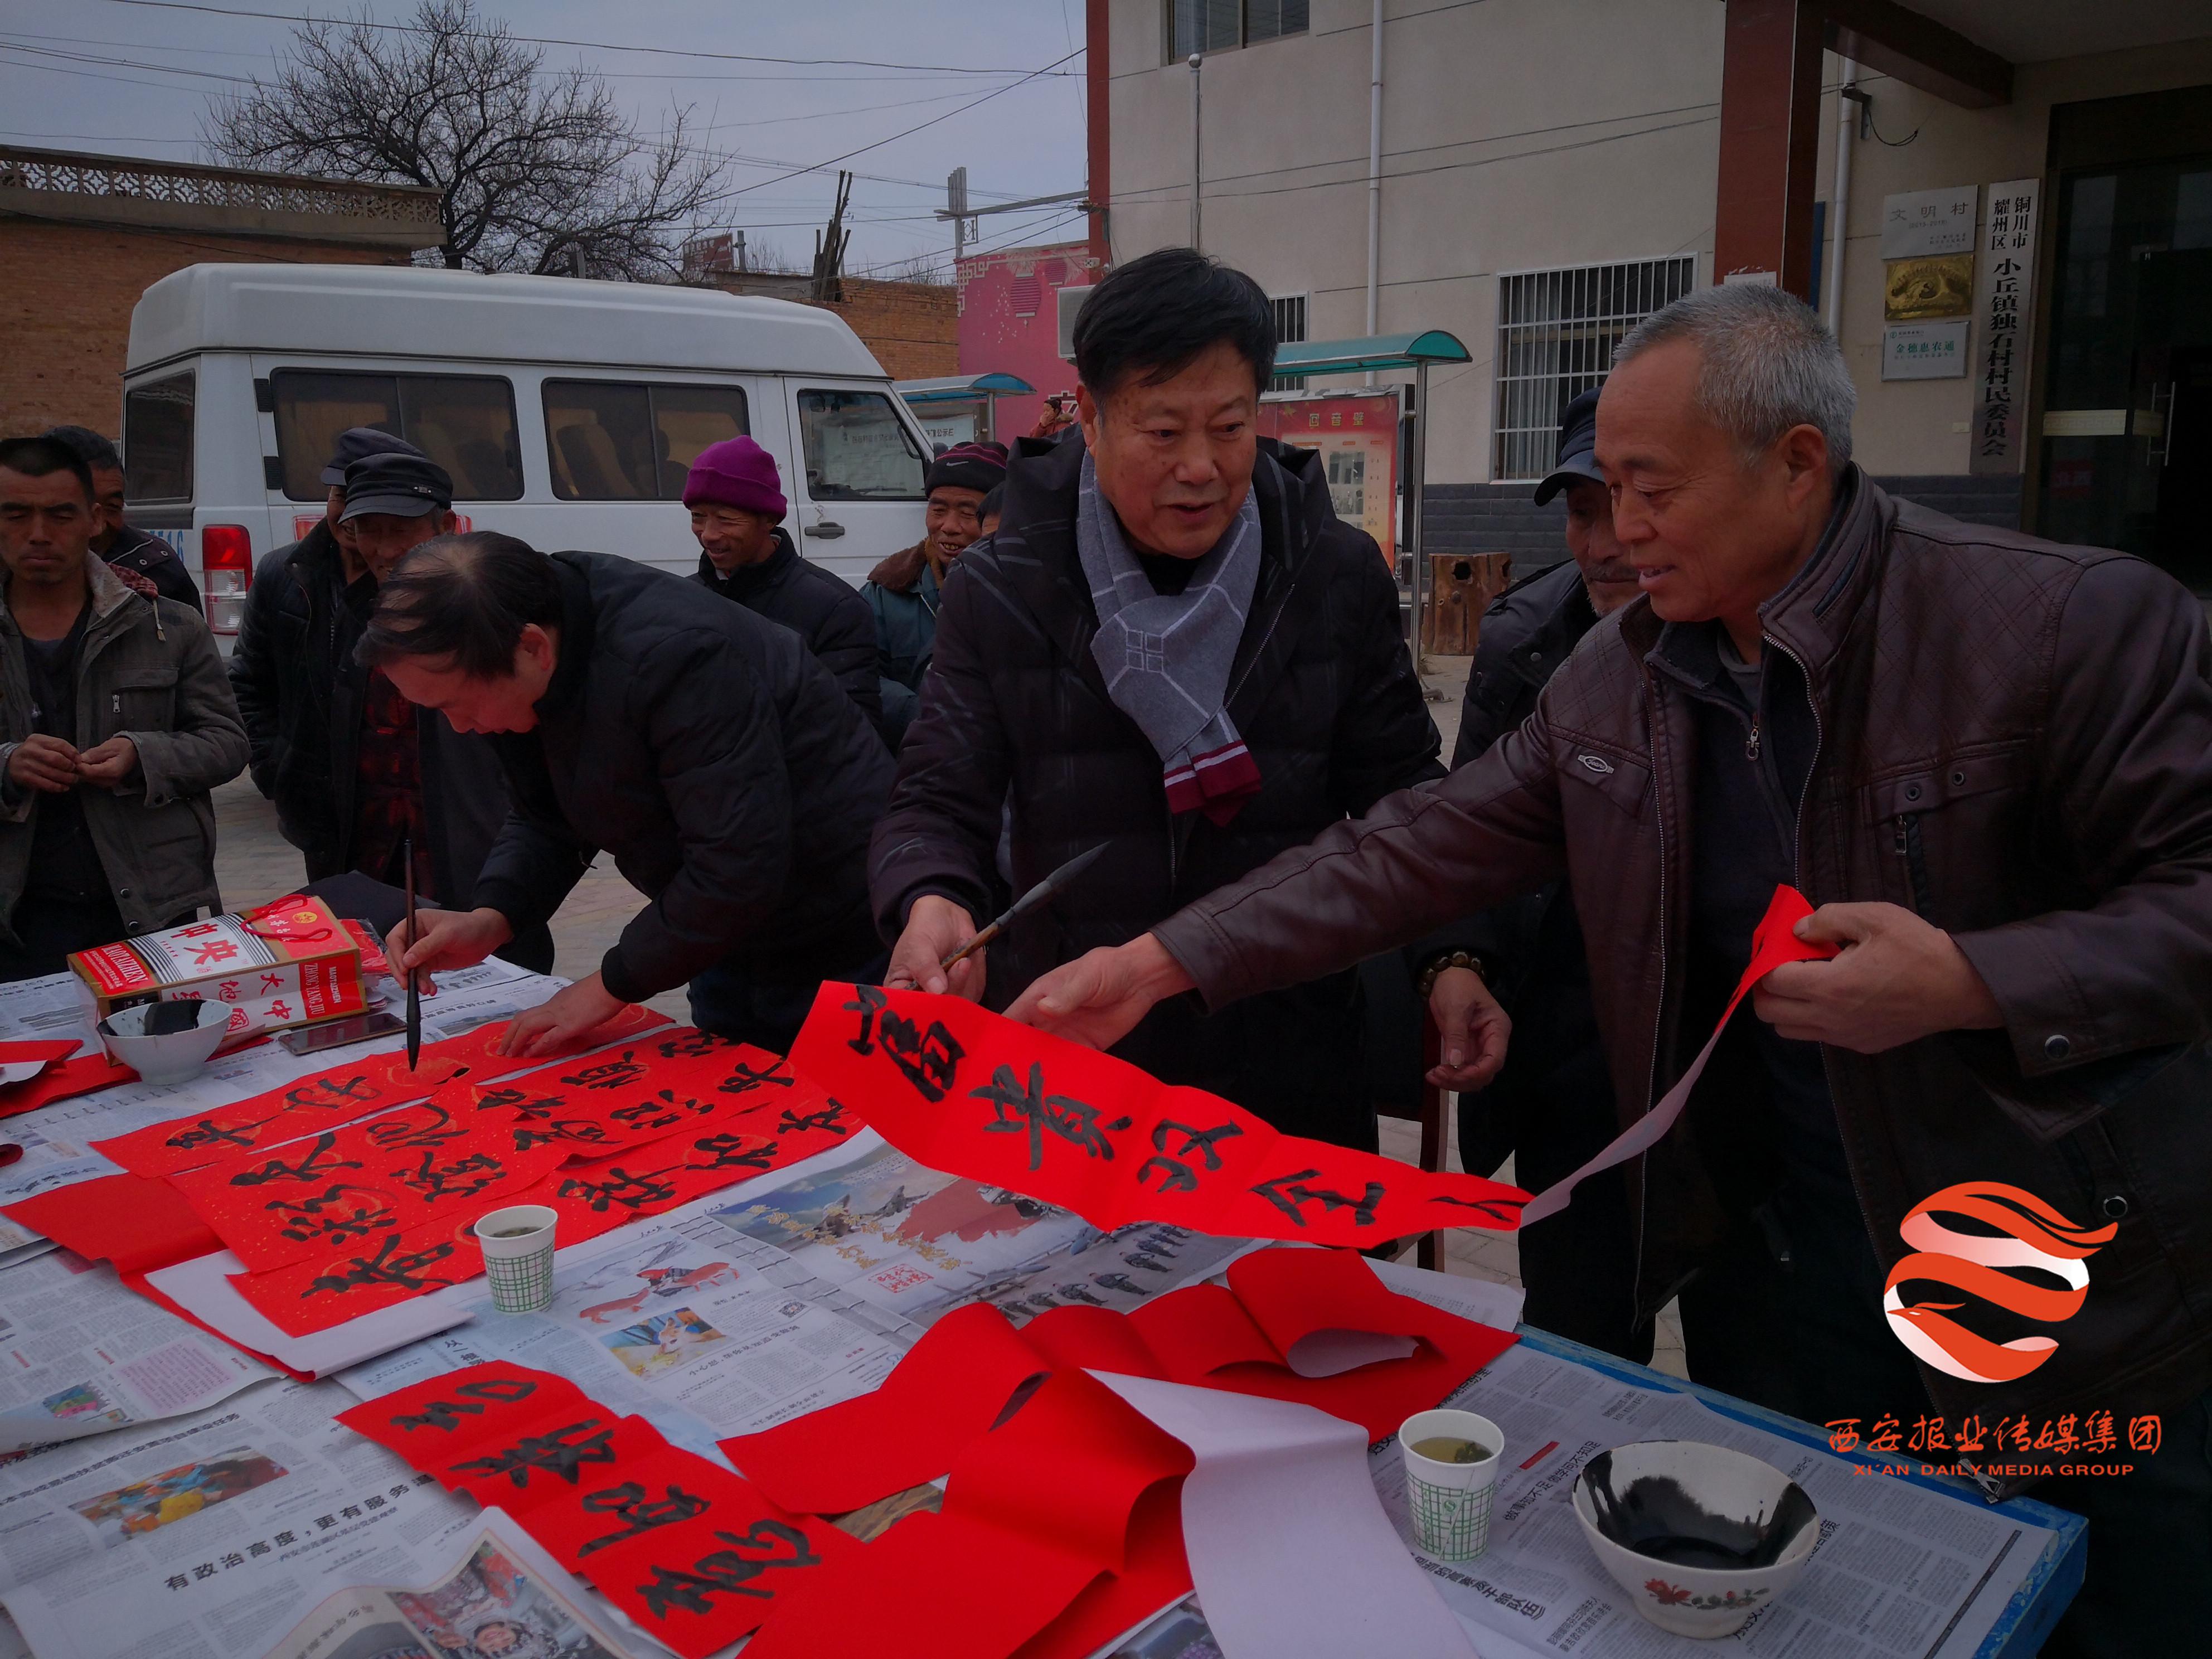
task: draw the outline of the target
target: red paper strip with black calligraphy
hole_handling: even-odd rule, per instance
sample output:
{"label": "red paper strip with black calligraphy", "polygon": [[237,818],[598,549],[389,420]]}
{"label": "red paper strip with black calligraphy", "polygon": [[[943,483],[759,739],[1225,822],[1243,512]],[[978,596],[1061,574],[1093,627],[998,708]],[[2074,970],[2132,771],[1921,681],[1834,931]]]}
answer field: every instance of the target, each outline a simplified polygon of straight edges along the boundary
{"label": "red paper strip with black calligraphy", "polygon": [[1365,1247],[1447,1226],[1512,1230],[1528,1194],[1474,1176],[1425,1173],[1389,1158],[1282,1133],[1248,1111],[1199,1090],[1166,1085],[1114,1057],[1016,1024],[957,997],[825,982],[791,1056],[793,1066],[847,1104],[900,1150],[932,1168],[1000,1186],[1072,1210],[1103,1231],[1146,1221],[1215,1234]]}
{"label": "red paper strip with black calligraphy", "polygon": [[565,1566],[583,1575],[647,1631],[686,1659],[702,1659],[756,1629],[780,1607],[783,1592],[863,1547],[823,1522],[784,1512],[738,1476],[668,1443],[644,1419],[606,1413],[562,1376],[497,1362],[432,1379],[340,1414],[339,1419],[455,1490],[501,1506]]}
{"label": "red paper strip with black calligraphy", "polygon": [[[164,1176],[339,1127],[378,1111],[424,1098],[444,1084],[463,1077],[476,1085],[549,1064],[547,1059],[501,1056],[495,1052],[507,1029],[504,1020],[423,1048],[418,1066],[411,1071],[400,1053],[363,1056],[210,1113],[192,1114],[91,1145],[94,1150],[135,1175]],[[665,1016],[643,1006],[631,1006],[588,1036],[578,1048],[594,1047],[669,1024]]]}

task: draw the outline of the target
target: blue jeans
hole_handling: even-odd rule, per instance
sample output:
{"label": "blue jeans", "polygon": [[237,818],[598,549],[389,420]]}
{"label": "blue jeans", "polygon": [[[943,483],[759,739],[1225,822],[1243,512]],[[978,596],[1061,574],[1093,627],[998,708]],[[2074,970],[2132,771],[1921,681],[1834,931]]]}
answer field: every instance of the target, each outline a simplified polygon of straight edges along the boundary
{"label": "blue jeans", "polygon": [[768,979],[719,963],[694,976],[687,988],[694,1024],[702,1030],[781,1054],[787,1052],[812,1006],[823,979],[879,985],[889,963],[887,948],[849,971],[809,979]]}

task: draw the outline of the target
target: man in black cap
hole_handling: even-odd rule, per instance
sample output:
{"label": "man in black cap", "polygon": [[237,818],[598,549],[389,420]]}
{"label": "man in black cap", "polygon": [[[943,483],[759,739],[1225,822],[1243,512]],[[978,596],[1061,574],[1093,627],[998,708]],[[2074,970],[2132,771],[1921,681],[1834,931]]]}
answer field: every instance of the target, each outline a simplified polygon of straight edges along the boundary
{"label": "man in black cap", "polygon": [[[1464,1168],[1490,1174],[1512,1155],[1516,1184],[1535,1192],[1569,1173],[1611,1140],[1617,1126],[1612,1087],[1595,1023],[1582,936],[1571,894],[1563,882],[1474,916],[1416,950],[1416,971],[1447,1046],[1431,1081],[1461,1091],[1460,1149]],[[1567,560],[1514,583],[1485,612],[1465,696],[1452,766],[1466,766],[1529,716],[1546,683],[1590,629],[1638,594],[1637,574],[1613,536],[1609,491],[1594,457],[1597,390],[1575,398],[1562,416],[1555,467],[1534,492],[1540,506],[1565,494]],[[1641,1363],[1650,1358],[1654,1329],[1634,1320],[1634,1244],[1620,1166],[1589,1179],[1566,1211],[1521,1229],[1520,1258],[1528,1322]],[[1472,1054],[1463,1034],[1478,1032]]]}
{"label": "man in black cap", "polygon": [[95,516],[99,522],[90,550],[105,561],[125,585],[146,598],[167,598],[201,611],[201,594],[185,564],[167,541],[125,521],[125,477],[122,461],[111,441],[92,428],[65,424],[49,428],[42,436],[64,444],[86,463],[94,480]]}
{"label": "man in black cap", "polygon": [[[417,893],[448,906],[465,906],[507,807],[496,758],[483,739],[454,732],[440,714],[409,704],[381,674],[357,665],[353,655],[383,576],[411,547],[454,528],[450,476],[412,446],[373,428],[344,432],[322,480],[333,487],[326,516],[306,538],[265,557],[257,573],[230,672],[252,739],[254,781],[277,806],[281,832],[303,852],[310,882],[352,870],[398,887],[404,879],[400,848],[411,841]],[[523,931],[502,952],[513,962],[543,971],[551,966],[550,933],[542,927]]]}

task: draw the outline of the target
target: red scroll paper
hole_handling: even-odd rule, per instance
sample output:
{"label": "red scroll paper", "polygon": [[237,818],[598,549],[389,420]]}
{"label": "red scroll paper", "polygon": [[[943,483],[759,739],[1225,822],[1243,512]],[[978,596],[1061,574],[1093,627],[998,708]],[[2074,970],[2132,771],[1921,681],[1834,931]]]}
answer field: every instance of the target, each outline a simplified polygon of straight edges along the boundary
{"label": "red scroll paper", "polygon": [[[364,1056],[205,1115],[190,1115],[91,1145],[93,1149],[135,1175],[167,1175],[336,1127],[396,1105],[421,1099],[441,1085],[461,1077],[477,1085],[550,1062],[543,1058],[502,1057],[495,1052],[507,1029],[504,1020],[425,1047],[412,1070],[401,1053]],[[631,1006],[589,1035],[586,1042],[609,1043],[669,1023],[665,1017],[643,1006]]]}
{"label": "red scroll paper", "polygon": [[1104,1231],[1141,1221],[1170,1224],[1211,1234],[1364,1247],[1443,1227],[1514,1228],[1527,1193],[1474,1176],[1425,1173],[1389,1158],[1282,1133],[1247,1111],[1200,1090],[1163,1085],[1127,1062],[1007,1020],[957,997],[825,982],[791,1056],[794,1068],[849,1105],[896,1147],[925,1164],[1071,1209]]}
{"label": "red scroll paper", "polygon": [[779,1605],[782,1592],[861,1546],[824,1523],[786,1514],[740,1478],[699,1456],[671,1446],[644,1419],[608,1413],[559,1376],[496,1362],[428,1381],[340,1414],[339,1419],[453,1489],[505,1509],[569,1570],[583,1574],[649,1632],[689,1659],[716,1651],[753,1630]]}
{"label": "red scroll paper", "polygon": [[[477,1276],[482,1255],[468,1224],[483,1211],[506,1204],[541,1203],[558,1212],[558,1243],[571,1245],[840,1144],[860,1127],[857,1120],[768,1052],[684,1030],[485,1088],[451,1083],[429,1102],[176,1179],[191,1189],[234,1251],[264,1270],[232,1277],[241,1295],[287,1334],[301,1336]],[[463,1186],[495,1176],[500,1183],[452,1204],[404,1189],[390,1202],[373,1202],[370,1191],[417,1188],[445,1170]],[[292,1242],[301,1231],[319,1234],[320,1249],[303,1255]],[[296,1181],[303,1155],[315,1160],[316,1180]],[[428,1139],[397,1158],[384,1146]],[[526,1182],[506,1175],[519,1167],[536,1172]]]}

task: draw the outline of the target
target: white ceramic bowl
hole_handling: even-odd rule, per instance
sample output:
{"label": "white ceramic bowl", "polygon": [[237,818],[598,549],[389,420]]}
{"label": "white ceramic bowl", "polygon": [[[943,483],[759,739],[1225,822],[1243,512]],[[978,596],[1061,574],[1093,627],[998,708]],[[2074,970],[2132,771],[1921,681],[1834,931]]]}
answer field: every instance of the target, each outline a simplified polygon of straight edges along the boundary
{"label": "white ceramic bowl", "polygon": [[101,1023],[100,1037],[112,1060],[132,1068],[146,1084],[167,1085],[183,1082],[198,1074],[226,1036],[232,1010],[229,1005],[216,1001],[195,1002],[198,1024],[192,1027],[165,1035],[144,1036],[143,1025],[155,1004],[141,1004],[116,1012]]}
{"label": "white ceramic bowl", "polygon": [[1746,1454],[1708,1443],[1656,1441],[1621,1446],[1585,1468],[1572,1489],[1572,1506],[1593,1551],[1645,1619],[1662,1628],[1688,1638],[1713,1638],[1734,1634],[1755,1613],[1782,1597],[1810,1558],[1820,1533],[1808,1498],[1802,1501],[1802,1523],[1769,1565],[1736,1569],[1685,1565],[1630,1549],[1607,1534],[1599,1523],[1600,1508],[1590,1490],[1593,1474],[1607,1480],[1612,1493],[1625,1504],[1638,1502],[1632,1490],[1639,1481],[1673,1481],[1695,1508],[1711,1516],[1759,1526],[1777,1515],[1795,1483],[1773,1466]]}

